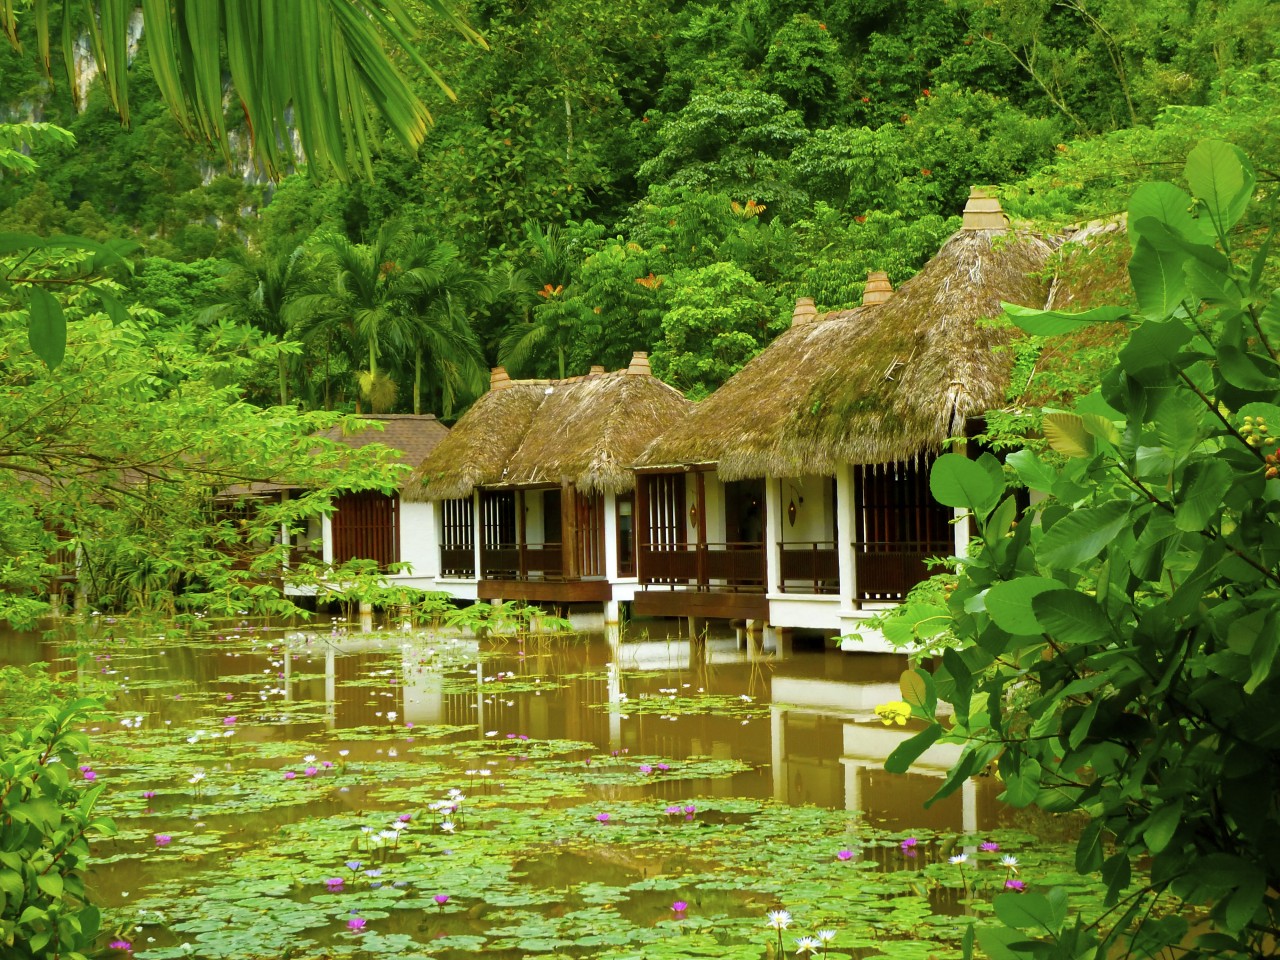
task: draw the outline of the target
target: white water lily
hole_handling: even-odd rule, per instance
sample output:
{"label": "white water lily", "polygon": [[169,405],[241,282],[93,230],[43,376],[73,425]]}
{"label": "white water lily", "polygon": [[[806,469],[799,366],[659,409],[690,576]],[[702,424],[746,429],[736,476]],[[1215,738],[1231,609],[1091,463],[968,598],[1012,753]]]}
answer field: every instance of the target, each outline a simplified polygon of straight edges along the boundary
{"label": "white water lily", "polygon": [[949,857],[948,862],[956,865],[965,863],[968,859],[968,853],[962,853]]}
{"label": "white water lily", "polygon": [[817,939],[823,944],[828,943],[836,937],[836,931],[828,929],[817,931]]}
{"label": "white water lily", "polygon": [[776,911],[770,911],[767,915],[767,920],[770,926],[776,930],[783,930],[788,927],[792,919],[790,913],[785,910],[778,910]]}
{"label": "white water lily", "polygon": [[795,939],[797,954],[802,953],[811,952],[815,950],[821,945],[819,941],[813,937],[806,936]]}

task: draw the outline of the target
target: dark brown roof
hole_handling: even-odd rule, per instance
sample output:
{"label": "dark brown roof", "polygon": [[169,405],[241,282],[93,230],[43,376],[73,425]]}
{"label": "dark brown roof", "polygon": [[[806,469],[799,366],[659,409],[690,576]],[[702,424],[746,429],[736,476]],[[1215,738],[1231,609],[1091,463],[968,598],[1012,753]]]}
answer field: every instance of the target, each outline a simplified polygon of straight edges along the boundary
{"label": "dark brown roof", "polygon": [[[400,462],[411,468],[417,467],[436,446],[448,435],[449,431],[433,414],[420,415],[408,414],[371,414],[349,419],[345,425],[339,424],[321,432],[316,436],[357,449],[376,443],[387,447],[398,454]],[[220,495],[229,496],[258,495],[303,488],[305,484],[281,482],[254,482],[230,486]]]}

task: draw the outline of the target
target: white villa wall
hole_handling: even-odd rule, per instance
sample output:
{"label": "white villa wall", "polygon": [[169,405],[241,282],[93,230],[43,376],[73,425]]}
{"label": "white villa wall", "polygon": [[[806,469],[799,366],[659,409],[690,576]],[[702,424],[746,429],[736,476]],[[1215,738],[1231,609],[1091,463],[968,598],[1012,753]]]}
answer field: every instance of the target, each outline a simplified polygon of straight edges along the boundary
{"label": "white villa wall", "polygon": [[[787,478],[769,481],[778,487],[780,511],[780,524],[783,542],[828,541],[832,539],[832,520],[834,509],[830,494],[830,479],[822,476],[807,476],[799,478]],[[788,521],[788,506],[793,500],[796,504],[796,519],[794,527]]]}
{"label": "white villa wall", "polygon": [[402,500],[400,504],[400,561],[409,565],[406,573],[393,579],[400,579],[405,576],[414,577],[436,577],[439,572],[439,552],[434,505],[426,502],[406,502]]}
{"label": "white villa wall", "polygon": [[525,536],[527,544],[542,544],[546,542],[545,490],[525,490],[522,496],[525,513]]}

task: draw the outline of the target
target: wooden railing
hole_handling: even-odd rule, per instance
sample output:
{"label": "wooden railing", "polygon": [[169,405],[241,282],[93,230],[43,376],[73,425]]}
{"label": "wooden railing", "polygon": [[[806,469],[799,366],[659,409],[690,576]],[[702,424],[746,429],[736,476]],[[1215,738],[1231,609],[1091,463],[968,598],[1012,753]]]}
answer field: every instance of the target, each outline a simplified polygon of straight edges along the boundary
{"label": "wooden railing", "polygon": [[857,588],[856,600],[890,602],[903,600],[910,589],[932,574],[924,562],[929,558],[951,556],[955,549],[955,543],[938,541],[927,543],[853,543]]}
{"label": "wooden railing", "polygon": [[446,577],[472,578],[475,574],[475,553],[473,544],[457,544],[455,545],[442,545],[440,549],[440,564],[441,576]]}
{"label": "wooden railing", "polygon": [[564,579],[562,545],[558,543],[529,544],[503,543],[494,545],[486,545],[481,548],[481,579],[524,580],[534,579],[549,580]]}
{"label": "wooden railing", "polygon": [[758,543],[709,543],[705,544],[641,544],[638,551],[640,582],[646,585],[665,585],[703,590],[763,591],[765,580],[765,562],[763,545]]}
{"label": "wooden railing", "polygon": [[780,588],[782,592],[825,594],[839,593],[839,563],[836,545],[833,541],[786,542],[780,544]]}

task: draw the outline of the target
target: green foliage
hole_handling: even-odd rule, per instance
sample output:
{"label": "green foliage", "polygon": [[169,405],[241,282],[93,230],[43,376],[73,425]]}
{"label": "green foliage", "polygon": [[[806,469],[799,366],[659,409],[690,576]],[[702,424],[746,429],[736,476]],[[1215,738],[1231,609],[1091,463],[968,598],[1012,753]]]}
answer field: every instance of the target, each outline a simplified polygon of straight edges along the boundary
{"label": "green foliage", "polygon": [[765,288],[744,271],[730,263],[717,263],[705,267],[679,272],[672,277],[671,307],[663,317],[662,328],[663,337],[653,353],[652,362],[656,374],[694,398],[706,395],[726,380],[756,354],[768,339],[771,323],[776,323],[780,312]]}
{"label": "green foliage", "polygon": [[807,136],[802,117],[777,95],[750,89],[695,94],[687,105],[671,117],[661,118],[656,137],[660,148],[656,156],[640,166],[639,176],[650,182],[727,194],[740,202],[754,200],[776,208],[797,200],[789,184],[787,157]]}
{"label": "green foliage", "polygon": [[79,756],[87,748],[87,738],[76,730],[100,705],[91,700],[78,700],[64,705],[44,707],[29,726],[8,734],[0,748],[0,807],[4,817],[3,850],[0,854],[0,942],[7,957],[84,960],[95,941],[100,927],[100,911],[86,901],[84,874],[92,838],[112,835],[116,830],[111,820],[94,815],[94,808],[105,786],[84,783],[88,777],[77,770]]}
{"label": "green foliage", "polygon": [[[948,651],[930,681],[954,712],[954,726],[941,728],[930,709],[917,710],[932,736],[965,744],[961,758],[940,793],[949,793],[968,775],[994,767],[1004,780],[1006,803],[1085,812],[1092,818],[1076,850],[1081,872],[1101,871],[1115,915],[1104,945],[1124,937],[1141,953],[1190,947],[1185,919],[1148,919],[1180,904],[1208,910],[1215,930],[1194,934],[1194,956],[1259,955],[1270,949],[1280,925],[1275,773],[1280,744],[1270,705],[1280,687],[1275,670],[1280,641],[1273,608],[1280,588],[1280,469],[1271,428],[1280,414],[1279,305],[1265,283],[1272,239],[1236,231],[1257,188],[1254,170],[1237,147],[1207,140],[1190,152],[1184,172],[1190,192],[1168,183],[1143,185],[1130,200],[1131,278],[1137,302],[1133,311],[1100,309],[1082,317],[1011,309],[1013,321],[1036,335],[1129,312],[1130,336],[1098,390],[1070,410],[1044,416],[1045,453],[1023,450],[1008,459],[1020,482],[1045,498],[1020,518],[999,466],[989,455],[975,462],[953,453],[940,457],[930,478],[935,497],[972,511],[981,546],[965,563],[945,605],[960,651]],[[1073,956],[1100,943],[1093,928],[1029,922],[997,903],[996,915],[1013,927],[1040,927],[1028,940],[979,928],[979,942],[996,957]],[[1131,863],[1149,857],[1151,882],[1130,890]],[[904,623],[937,619],[934,604],[903,609]],[[927,740],[922,733],[897,761],[908,761]]]}
{"label": "green foliage", "polygon": [[761,85],[764,90],[782,97],[788,106],[802,113],[807,127],[825,127],[843,119],[848,110],[851,76],[838,48],[825,23],[819,22],[807,15],[799,15],[779,29],[771,41],[761,69]]}
{"label": "green foliage", "polygon": [[[0,419],[0,544],[17,548],[0,562],[0,617],[26,622],[43,609],[53,574],[74,572],[89,598],[121,605],[173,609],[180,592],[187,602],[233,613],[244,606],[285,611],[292,607],[272,588],[258,589],[278,577],[284,556],[276,542],[282,524],[294,529],[322,511],[335,490],[389,486],[397,472],[373,445],[355,453],[345,445],[318,441],[311,434],[334,423],[335,417],[276,408],[264,411],[243,402],[238,384],[259,365],[275,366],[279,347],[224,321],[211,325],[197,338],[188,326],[159,330],[119,308],[119,321],[99,311],[99,300],[118,296],[119,290],[100,280],[93,290],[65,284],[58,302],[70,321],[65,359],[54,372],[28,350],[24,317],[10,312],[0,324],[0,392],[7,398]],[[248,509],[237,524],[213,505],[216,491],[253,480],[273,480],[308,489],[305,495]]]}

